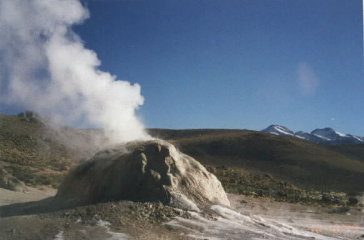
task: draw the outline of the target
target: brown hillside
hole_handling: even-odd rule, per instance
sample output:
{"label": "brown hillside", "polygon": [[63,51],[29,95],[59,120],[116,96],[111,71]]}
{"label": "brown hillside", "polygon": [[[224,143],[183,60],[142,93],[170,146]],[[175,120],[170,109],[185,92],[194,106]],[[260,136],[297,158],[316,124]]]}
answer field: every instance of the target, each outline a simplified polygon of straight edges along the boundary
{"label": "brown hillside", "polygon": [[328,147],[291,137],[285,137],[272,135],[254,131],[242,130],[157,130],[155,129],[150,132],[164,137],[173,142],[184,152],[198,159],[205,165],[234,167],[238,168],[266,173],[292,183],[298,186],[319,190],[332,191],[343,191],[347,192],[364,190],[364,162],[361,160],[360,151],[345,151],[334,150],[334,147]]}

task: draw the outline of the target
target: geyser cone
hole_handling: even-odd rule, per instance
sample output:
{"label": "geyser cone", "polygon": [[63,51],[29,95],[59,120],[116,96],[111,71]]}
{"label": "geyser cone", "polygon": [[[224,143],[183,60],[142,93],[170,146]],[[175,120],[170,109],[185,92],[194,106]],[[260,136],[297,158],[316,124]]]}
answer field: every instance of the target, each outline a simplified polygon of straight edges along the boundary
{"label": "geyser cone", "polygon": [[229,206],[230,204],[225,192],[219,180],[197,161],[191,157],[180,152],[171,144],[160,140],[155,140],[151,141],[130,143],[125,146],[100,152],[90,160],[82,164],[68,175],[58,190],[57,197],[59,199],[68,201],[71,205],[77,205],[116,200],[149,201],[159,202],[176,207],[194,210],[198,209],[197,206],[201,206],[209,204],[220,204]]}

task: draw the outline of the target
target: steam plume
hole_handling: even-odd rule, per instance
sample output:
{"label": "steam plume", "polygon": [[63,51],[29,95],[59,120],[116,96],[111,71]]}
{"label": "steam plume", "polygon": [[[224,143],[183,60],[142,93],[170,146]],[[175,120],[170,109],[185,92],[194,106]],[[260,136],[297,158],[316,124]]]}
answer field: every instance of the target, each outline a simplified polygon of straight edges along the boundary
{"label": "steam plume", "polygon": [[80,38],[71,29],[72,25],[82,23],[89,15],[88,11],[83,7],[79,0],[0,0],[0,80],[1,102],[34,110],[68,124],[82,123],[87,126],[103,127],[113,142],[128,141],[143,138],[147,136],[141,123],[135,114],[136,109],[143,104],[144,99],[140,94],[140,85],[118,80],[114,76],[98,69],[100,62],[95,52],[85,48]]}

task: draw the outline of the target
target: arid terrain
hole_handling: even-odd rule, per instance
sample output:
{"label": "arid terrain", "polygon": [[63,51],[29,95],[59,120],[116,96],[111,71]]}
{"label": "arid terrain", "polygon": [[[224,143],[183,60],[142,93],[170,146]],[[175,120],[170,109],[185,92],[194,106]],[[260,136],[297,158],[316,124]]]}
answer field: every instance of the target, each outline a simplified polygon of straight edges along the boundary
{"label": "arid terrain", "polygon": [[[173,208],[156,203],[136,203],[128,201],[122,201],[92,205],[63,210],[40,213],[36,212],[43,203],[38,203],[37,208],[33,208],[32,204],[18,205],[9,205],[15,208],[9,211],[9,207],[3,205],[0,209],[7,212],[0,220],[1,229],[0,234],[0,239],[92,239],[96,240],[107,239],[256,239],[363,239],[364,227],[364,213],[358,209],[353,209],[343,212],[337,207],[278,202],[271,199],[251,197],[234,194],[228,194],[232,205],[231,209],[215,206],[210,210],[204,213],[189,212]],[[51,196],[52,192],[48,190],[33,190],[26,193],[15,194],[5,190],[1,191],[1,203],[10,204],[9,198],[13,198],[13,202],[41,199],[47,196]],[[25,215],[22,211],[27,211]]]}
{"label": "arid terrain", "polygon": [[158,203],[122,201],[108,202],[69,208],[58,206],[52,199],[65,175],[76,166],[85,161],[102,148],[99,130],[83,130],[66,127],[49,128],[37,114],[29,113],[16,116],[0,115],[0,239],[181,239],[364,239],[364,217],[363,206],[364,176],[363,145],[349,145],[323,146],[295,138],[278,136],[247,130],[174,130],[152,129],[148,130],[152,136],[167,140],[175,145],[183,152],[198,160],[221,181],[231,203],[231,208],[214,205],[197,212],[182,210]]}

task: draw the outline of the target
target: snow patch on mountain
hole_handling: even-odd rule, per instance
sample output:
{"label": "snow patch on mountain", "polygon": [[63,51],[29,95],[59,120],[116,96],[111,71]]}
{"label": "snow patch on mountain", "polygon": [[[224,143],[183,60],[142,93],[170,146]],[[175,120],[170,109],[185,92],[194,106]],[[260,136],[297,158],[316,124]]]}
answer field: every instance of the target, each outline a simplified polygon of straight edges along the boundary
{"label": "snow patch on mountain", "polygon": [[295,132],[295,133],[291,130],[284,126],[278,125],[270,125],[270,126],[262,130],[262,132],[268,133],[281,136],[293,136],[302,139],[310,141],[321,144],[355,144],[364,143],[364,137],[360,137],[349,134],[345,134],[337,131],[331,128],[319,128],[314,130],[310,133],[302,131]]}
{"label": "snow patch on mountain", "polygon": [[279,125],[270,125],[269,127],[261,131],[264,132],[276,135],[285,135],[294,136],[294,132],[291,130],[283,126]]}
{"label": "snow patch on mountain", "polygon": [[338,132],[331,128],[324,128],[322,129],[316,129],[310,133],[312,134],[321,137],[326,138],[330,141],[337,140],[341,138],[349,137],[347,135],[342,133]]}

